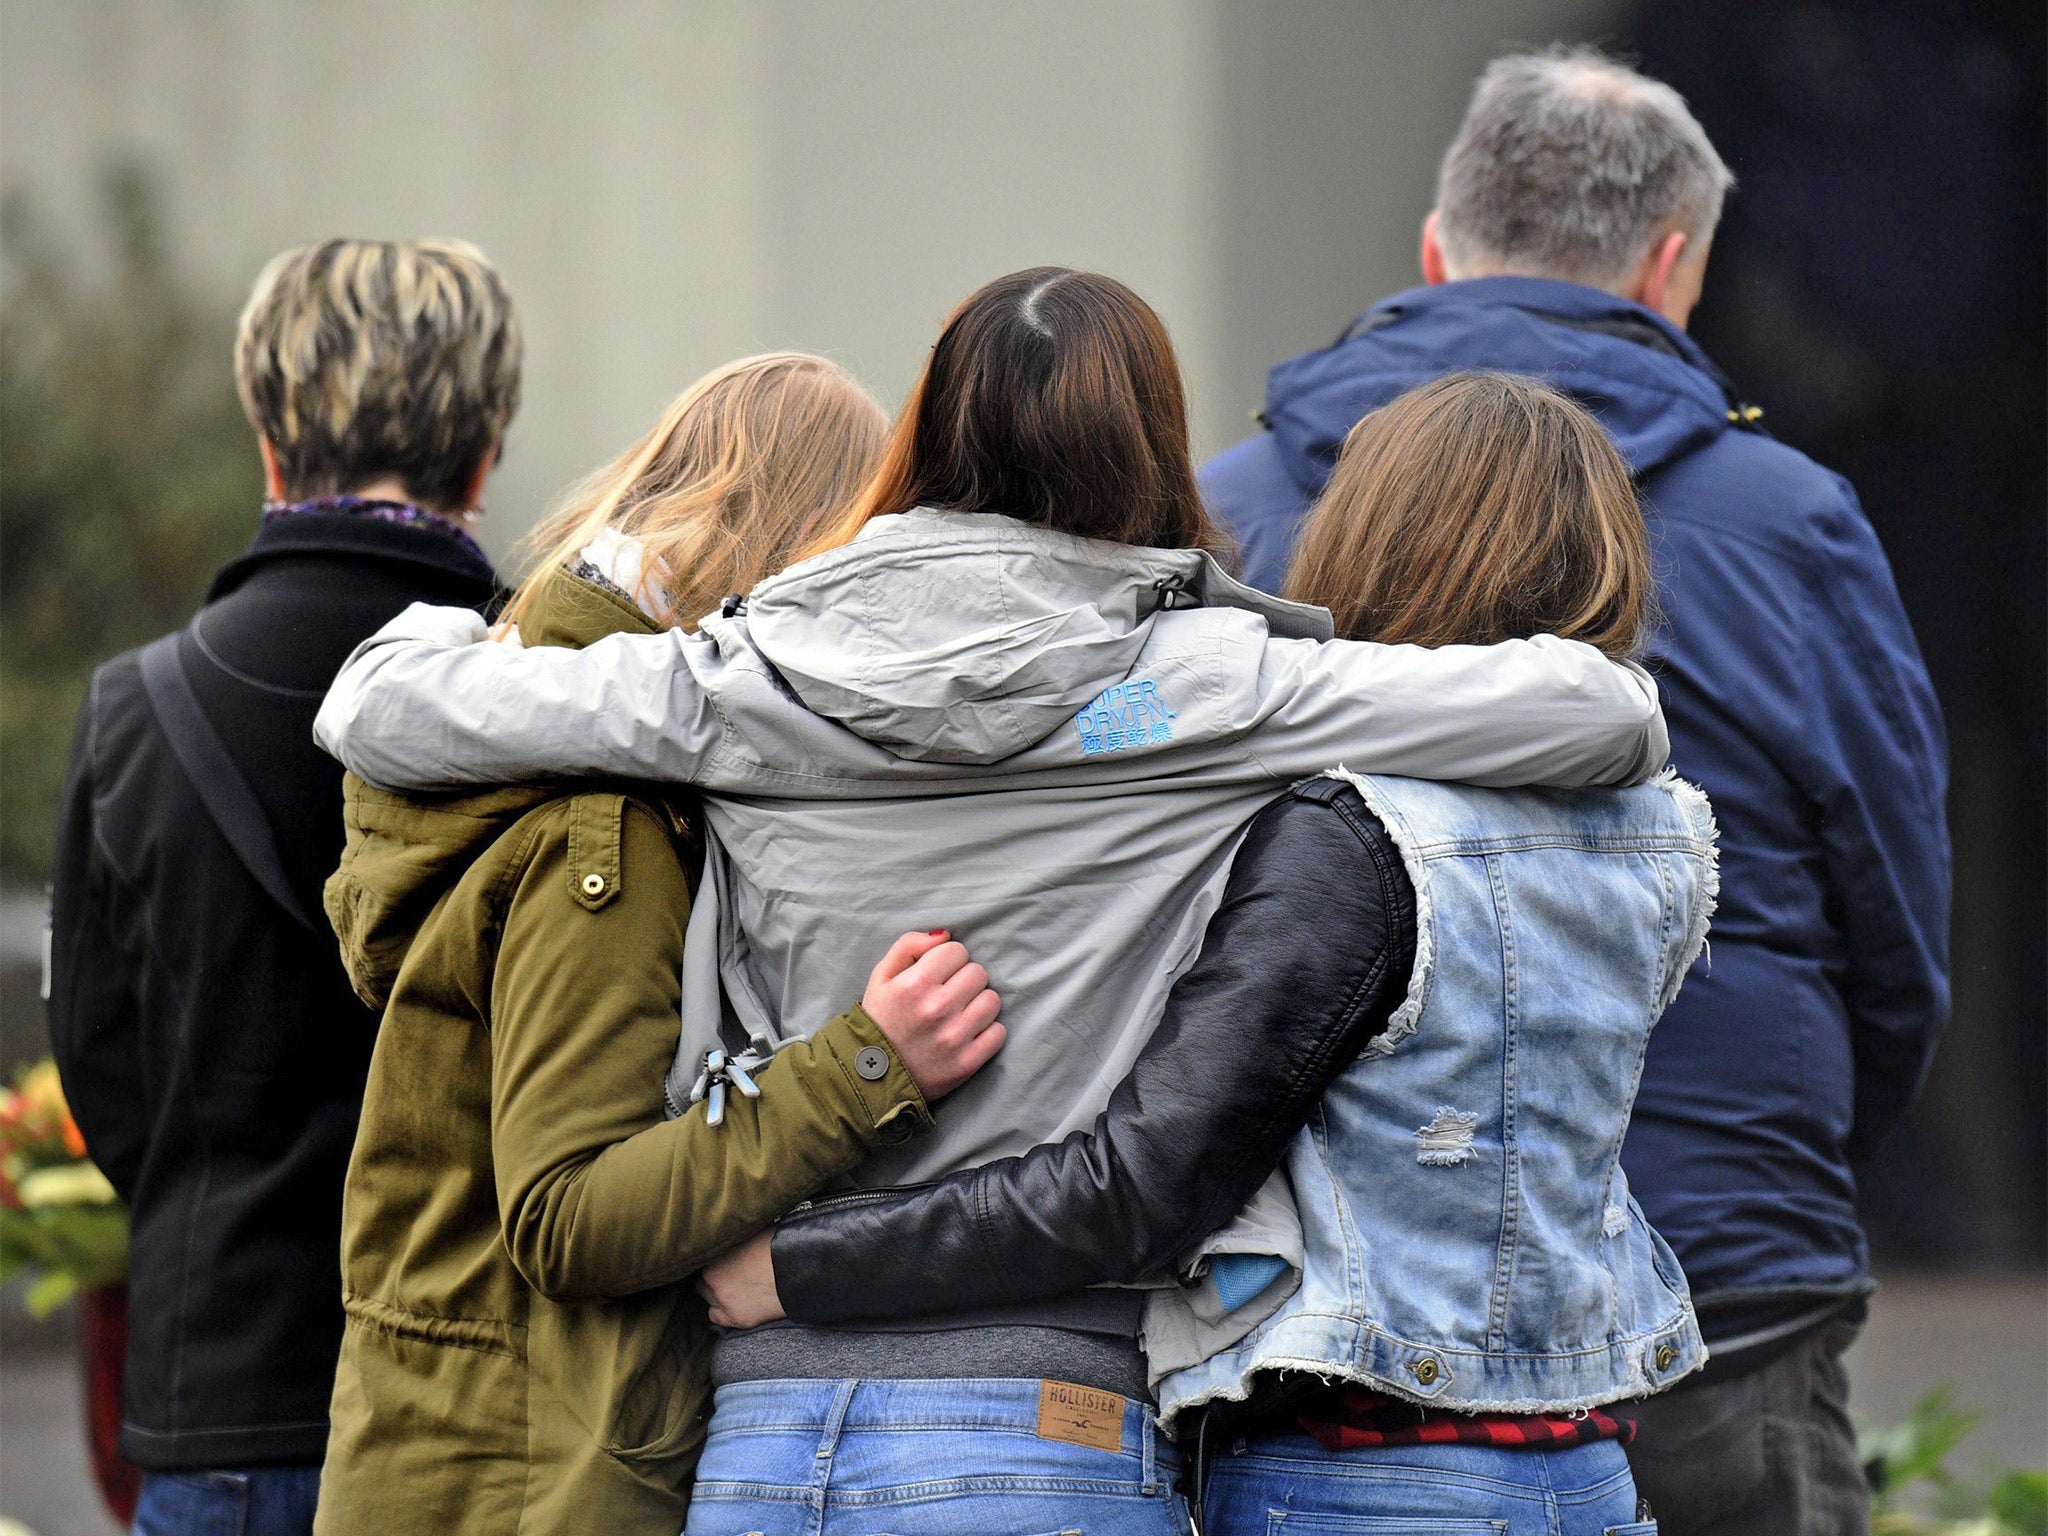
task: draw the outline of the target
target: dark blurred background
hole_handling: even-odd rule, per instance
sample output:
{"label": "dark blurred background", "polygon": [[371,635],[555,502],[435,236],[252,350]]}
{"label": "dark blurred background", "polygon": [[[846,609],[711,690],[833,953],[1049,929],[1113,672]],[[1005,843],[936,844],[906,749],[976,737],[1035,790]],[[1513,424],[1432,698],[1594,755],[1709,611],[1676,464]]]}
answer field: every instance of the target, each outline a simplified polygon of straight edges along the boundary
{"label": "dark blurred background", "polygon": [[[2044,19],[2040,4],[1904,0],[1167,0],[827,4],[820,0],[619,0],[599,8],[476,0],[347,0],[306,10],[227,0],[168,9],[137,0],[0,0],[0,1073],[43,1051],[34,969],[52,815],[77,698],[96,661],[176,625],[254,524],[260,481],[228,373],[235,308],[265,256],[322,234],[469,235],[506,271],[529,336],[526,390],[486,537],[501,557],[560,489],[631,439],[688,380],[726,357],[786,344],[836,354],[893,403],[951,300],[994,273],[1041,260],[1098,267],[1128,279],[1166,315],[1187,368],[1198,452],[1246,436],[1270,363],[1328,340],[1373,299],[1416,282],[1414,247],[1439,158],[1484,60],[1507,46],[1591,39],[1630,56],[1683,92],[1738,175],[1693,328],[1778,435],[1851,478],[1885,543],[1947,714],[1953,757],[1955,1018],[1924,1102],[1863,1185],[1885,1296],[1856,1365],[1859,1407],[1883,1415],[1945,1378],[1978,1405],[2019,1414],[2006,1454],[2047,1461],[2048,1027],[2044,1027],[2044,633],[2048,368],[2044,368]],[[68,1393],[28,1367],[37,1336],[1,1307],[0,1431],[70,1414]],[[20,1514],[25,1458],[0,1448],[0,1510]],[[59,1502],[38,1517],[42,1536],[104,1528]]]}
{"label": "dark blurred background", "polygon": [[1625,34],[1646,67],[1682,91],[1740,179],[1710,260],[1711,295],[1692,328],[1783,438],[1852,480],[1886,547],[1946,713],[1954,766],[1948,814],[1955,843],[1954,1019],[1921,1108],[1864,1180],[1864,1203],[1879,1264],[2038,1264],[2044,1257],[2044,1088],[2048,1088],[2048,1030],[2044,1030],[2044,547],[2048,494],[2044,473],[2043,12],[2039,5],[1976,6],[1925,0],[1791,5],[1762,0],[1672,6],[1651,0]]}

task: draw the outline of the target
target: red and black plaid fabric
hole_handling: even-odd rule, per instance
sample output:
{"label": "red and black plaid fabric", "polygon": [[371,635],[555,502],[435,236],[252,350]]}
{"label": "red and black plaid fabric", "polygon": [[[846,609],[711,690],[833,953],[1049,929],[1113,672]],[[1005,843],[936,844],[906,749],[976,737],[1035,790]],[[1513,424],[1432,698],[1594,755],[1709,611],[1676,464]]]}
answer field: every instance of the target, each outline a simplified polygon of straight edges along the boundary
{"label": "red and black plaid fabric", "polygon": [[1354,1386],[1319,1392],[1295,1405],[1300,1428],[1331,1451],[1378,1447],[1456,1443],[1511,1449],[1562,1449],[1609,1439],[1627,1445],[1636,1435],[1636,1423],[1597,1407],[1579,1414],[1470,1414],[1430,1409]]}

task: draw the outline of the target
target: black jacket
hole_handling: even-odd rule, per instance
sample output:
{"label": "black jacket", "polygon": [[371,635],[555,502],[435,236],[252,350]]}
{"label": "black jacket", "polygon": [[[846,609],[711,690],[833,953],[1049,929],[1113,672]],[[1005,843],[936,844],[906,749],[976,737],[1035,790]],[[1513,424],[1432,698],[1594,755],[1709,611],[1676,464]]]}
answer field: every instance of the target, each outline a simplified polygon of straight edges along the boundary
{"label": "black jacket", "polygon": [[1320,778],[1292,788],[1253,820],[1198,958],[1171,991],[1163,1020],[1091,1130],[923,1186],[820,1203],[785,1217],[772,1240],[777,1289],[790,1319],[812,1325],[918,1315],[1054,1297],[1099,1282],[1130,1282],[1161,1273],[1206,1235],[1226,1224],[1274,1170],[1328,1086],[1384,1028],[1407,991],[1417,935],[1414,890],[1392,839],[1349,784]]}
{"label": "black jacket", "polygon": [[[169,746],[130,651],[99,668],[79,717],[54,864],[50,1032],[66,1092],[88,1146],[131,1210],[131,1324],[120,1449],[141,1467],[170,1470],[321,1457],[342,1321],[338,1272],[341,1191],[377,1020],[350,992],[331,932],[295,923],[240,863]],[[494,571],[470,546],[440,532],[343,514],[306,514],[263,527],[246,553],[221,571],[178,656],[202,712],[255,793],[300,906],[318,919],[322,887],[342,848],[341,769],[312,743],[312,717],[350,649],[413,601],[485,607],[498,595]]]}

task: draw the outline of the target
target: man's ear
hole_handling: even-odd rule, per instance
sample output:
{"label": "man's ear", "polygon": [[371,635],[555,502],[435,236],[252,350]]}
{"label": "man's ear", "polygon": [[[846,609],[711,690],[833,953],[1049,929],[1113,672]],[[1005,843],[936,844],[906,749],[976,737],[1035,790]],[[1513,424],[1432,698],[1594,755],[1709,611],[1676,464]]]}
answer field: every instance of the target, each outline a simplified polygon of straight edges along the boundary
{"label": "man's ear", "polygon": [[263,466],[266,498],[273,501],[282,501],[286,499],[286,490],[276,449],[266,437],[259,436],[259,453]]}
{"label": "man's ear", "polygon": [[1688,248],[1689,238],[1683,231],[1673,230],[1656,243],[1645,256],[1629,289],[1623,296],[1663,314],[1671,294],[1673,273]]}
{"label": "man's ear", "polygon": [[1440,285],[1448,281],[1447,268],[1437,233],[1439,214],[1433,209],[1423,221],[1420,244],[1420,264],[1425,283],[1429,285]]}

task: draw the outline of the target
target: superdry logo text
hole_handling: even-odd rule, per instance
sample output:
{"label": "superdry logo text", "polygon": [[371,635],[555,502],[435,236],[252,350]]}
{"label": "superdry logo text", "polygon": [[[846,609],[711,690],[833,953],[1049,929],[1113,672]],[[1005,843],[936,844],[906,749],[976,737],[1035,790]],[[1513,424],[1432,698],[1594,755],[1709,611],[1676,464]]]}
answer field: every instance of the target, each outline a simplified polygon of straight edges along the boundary
{"label": "superdry logo text", "polygon": [[1166,708],[1157,694],[1155,683],[1149,679],[1135,679],[1106,689],[1075,717],[1084,756],[1115,752],[1149,743],[1161,743],[1173,740],[1171,723],[1176,713]]}

